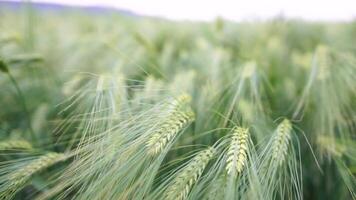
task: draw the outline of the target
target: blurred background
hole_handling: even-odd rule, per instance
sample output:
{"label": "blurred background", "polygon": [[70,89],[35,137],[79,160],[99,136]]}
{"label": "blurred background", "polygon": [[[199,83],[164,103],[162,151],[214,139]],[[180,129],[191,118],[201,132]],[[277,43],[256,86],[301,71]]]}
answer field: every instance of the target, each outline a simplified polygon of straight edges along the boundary
{"label": "blurred background", "polygon": [[[31,2],[57,4],[71,6],[83,6],[100,7],[120,9],[140,15],[160,17],[176,20],[195,20],[208,21],[220,17],[230,20],[238,21],[245,20],[264,20],[272,18],[276,16],[282,16],[290,18],[295,18],[307,20],[338,21],[350,21],[356,17],[356,1],[350,0],[287,0],[270,0],[266,1],[254,0],[245,1],[241,0],[211,0],[207,1],[201,0],[182,0],[178,1],[172,0],[121,0],[117,1],[113,0],[35,0]],[[18,0],[10,0],[13,2],[22,2]]]}

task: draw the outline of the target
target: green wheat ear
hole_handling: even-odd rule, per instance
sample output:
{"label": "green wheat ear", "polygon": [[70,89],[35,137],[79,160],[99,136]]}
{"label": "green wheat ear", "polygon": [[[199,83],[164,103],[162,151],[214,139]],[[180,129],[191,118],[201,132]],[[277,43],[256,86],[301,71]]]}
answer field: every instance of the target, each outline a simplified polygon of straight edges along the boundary
{"label": "green wheat ear", "polygon": [[330,50],[327,46],[321,45],[319,45],[316,50],[316,53],[318,61],[318,70],[317,79],[320,80],[324,80],[328,78],[331,75],[330,72],[331,59],[330,58]]}
{"label": "green wheat ear", "polygon": [[272,148],[272,159],[277,162],[278,165],[281,165],[284,161],[287,154],[288,148],[289,143],[291,138],[292,125],[290,121],[288,119],[284,119],[278,126],[275,134],[273,143]]}
{"label": "green wheat ear", "polygon": [[243,171],[243,169],[246,164],[247,158],[249,131],[248,129],[240,127],[234,127],[233,131],[230,144],[228,148],[227,155],[227,161],[226,170],[229,175],[231,175],[235,176],[239,174]]}
{"label": "green wheat ear", "polygon": [[192,111],[188,111],[183,113],[177,112],[172,118],[167,120],[159,129],[158,131],[151,136],[147,143],[147,146],[151,154],[157,154],[162,151],[167,144],[179,133],[181,129],[194,120],[194,114]]}
{"label": "green wheat ear", "polygon": [[10,198],[17,192],[22,189],[27,182],[34,174],[39,172],[49,167],[58,162],[63,161],[67,158],[69,157],[65,155],[66,154],[50,152],[34,160],[27,165],[15,171],[8,176],[8,185],[4,184],[4,185],[6,189],[3,190],[0,195],[0,199],[5,199]]}
{"label": "green wheat ear", "polygon": [[0,142],[0,150],[4,150],[19,149],[32,149],[32,145],[28,142],[24,140],[7,140],[9,141]]}
{"label": "green wheat ear", "polygon": [[186,107],[184,112],[183,107],[187,105],[190,101],[190,96],[182,95],[170,104],[171,108],[173,111],[166,121],[162,123],[158,129],[152,135],[147,141],[146,145],[150,154],[155,155],[161,152],[166,146],[169,142],[173,140],[176,135],[188,124],[194,121],[195,117],[194,113],[190,107]]}
{"label": "green wheat ear", "polygon": [[197,181],[199,179],[210,160],[215,156],[216,150],[212,147],[210,147],[198,153],[178,174],[173,181],[173,184],[172,184],[167,188],[165,196],[165,199],[170,200],[182,200],[186,199],[192,187]]}
{"label": "green wheat ear", "polygon": [[192,99],[190,95],[186,94],[182,94],[172,101],[168,103],[170,107],[172,110],[173,111],[181,111],[179,110],[183,108],[181,107],[188,107],[188,106],[190,103]]}
{"label": "green wheat ear", "polygon": [[340,157],[346,152],[347,148],[348,147],[342,144],[343,143],[338,143],[335,139],[334,137],[320,135],[320,136],[317,137],[317,143],[319,147],[322,152],[320,153],[325,153],[325,154],[334,156],[339,157]]}

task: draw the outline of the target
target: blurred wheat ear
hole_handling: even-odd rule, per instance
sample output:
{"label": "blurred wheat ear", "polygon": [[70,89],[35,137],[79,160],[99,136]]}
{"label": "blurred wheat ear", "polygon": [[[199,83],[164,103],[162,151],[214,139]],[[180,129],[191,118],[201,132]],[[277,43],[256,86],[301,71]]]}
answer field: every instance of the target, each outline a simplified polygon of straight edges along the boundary
{"label": "blurred wheat ear", "polygon": [[[0,195],[0,199],[12,198],[17,192],[21,190],[34,174],[38,173],[47,168],[59,162],[63,161],[69,157],[64,154],[51,152],[46,154],[27,162],[23,164],[19,160],[20,164],[19,168],[12,171],[6,175],[2,175],[1,179],[2,186]],[[5,168],[1,170],[5,170]]]}
{"label": "blurred wheat ear", "polygon": [[274,141],[272,147],[272,156],[273,160],[277,162],[280,166],[284,161],[287,154],[289,141],[291,137],[291,131],[292,127],[291,122],[287,119],[285,119],[278,125],[274,139]]}
{"label": "blurred wheat ear", "polygon": [[10,140],[6,141],[0,142],[0,150],[4,150],[19,149],[24,149],[31,150],[33,148],[31,144],[27,141],[23,140]]}

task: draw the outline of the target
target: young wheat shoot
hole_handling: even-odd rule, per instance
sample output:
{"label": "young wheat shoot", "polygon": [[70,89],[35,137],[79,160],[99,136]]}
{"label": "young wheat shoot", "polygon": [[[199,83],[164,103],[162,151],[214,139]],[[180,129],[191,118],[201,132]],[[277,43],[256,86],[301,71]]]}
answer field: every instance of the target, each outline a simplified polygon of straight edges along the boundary
{"label": "young wheat shoot", "polygon": [[213,157],[215,153],[215,149],[213,147],[209,147],[209,148],[198,153],[178,174],[173,181],[173,184],[172,184],[167,188],[165,196],[165,199],[174,200],[181,200],[186,199],[191,189],[200,177],[209,162]]}

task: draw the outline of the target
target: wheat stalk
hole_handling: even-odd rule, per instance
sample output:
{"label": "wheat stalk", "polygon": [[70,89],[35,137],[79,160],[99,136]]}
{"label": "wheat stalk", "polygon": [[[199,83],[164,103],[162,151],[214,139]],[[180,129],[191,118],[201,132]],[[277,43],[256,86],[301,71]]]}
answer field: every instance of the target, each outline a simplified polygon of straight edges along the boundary
{"label": "wheat stalk", "polygon": [[146,145],[149,151],[149,153],[155,155],[162,151],[167,144],[180,132],[180,130],[193,121],[194,121],[195,116],[193,112],[189,107],[186,112],[180,111],[181,107],[187,104],[190,100],[189,96],[184,95],[173,101],[171,105],[172,113],[166,121],[160,125],[159,129],[154,132],[147,142]]}
{"label": "wheat stalk", "polygon": [[292,124],[291,123],[288,119],[284,119],[278,126],[274,138],[272,148],[272,159],[277,162],[278,165],[281,165],[284,161],[287,153],[288,147],[289,142],[291,137]]}
{"label": "wheat stalk", "polygon": [[19,149],[32,149],[32,145],[28,142],[24,140],[10,140],[8,141],[0,142],[0,150],[4,150]]}
{"label": "wheat stalk", "polygon": [[195,156],[188,164],[177,176],[174,180],[172,185],[169,186],[166,191],[165,199],[180,200],[186,199],[192,187],[196,182],[202,174],[209,161],[212,159],[215,153],[215,149],[213,147],[209,147],[208,149],[202,151]]}
{"label": "wheat stalk", "polygon": [[7,189],[0,194],[0,199],[4,199],[9,198],[23,187],[26,183],[31,177],[33,175],[36,173],[41,171],[46,168],[58,162],[65,160],[67,157],[65,154],[59,153],[50,152],[36,159],[31,162],[26,166],[10,174],[8,178],[9,184],[7,187]]}
{"label": "wheat stalk", "polygon": [[231,175],[235,176],[239,174],[243,171],[244,166],[246,165],[248,146],[248,133],[249,133],[248,129],[240,127],[234,127],[233,131],[230,144],[227,153],[227,161],[226,170],[229,175]]}

